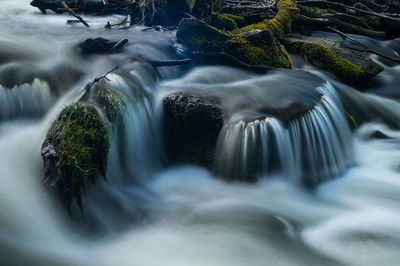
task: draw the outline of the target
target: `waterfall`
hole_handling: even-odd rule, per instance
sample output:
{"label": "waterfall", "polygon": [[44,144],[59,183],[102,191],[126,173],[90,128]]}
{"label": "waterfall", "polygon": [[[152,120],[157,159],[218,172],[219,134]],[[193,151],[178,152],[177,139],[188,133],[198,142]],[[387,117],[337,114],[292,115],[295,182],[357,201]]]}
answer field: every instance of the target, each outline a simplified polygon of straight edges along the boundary
{"label": "waterfall", "polygon": [[124,107],[119,110],[121,118],[119,122],[111,129],[111,150],[109,156],[110,163],[109,176],[114,176],[116,181],[119,177],[126,176],[133,178],[136,182],[143,181],[157,168],[158,162],[156,154],[157,148],[153,117],[152,112],[152,97],[151,99],[152,84],[146,84],[141,77],[131,73],[122,76],[117,74],[110,75],[110,85],[118,92],[122,94],[123,103]]}
{"label": "waterfall", "polygon": [[337,176],[343,173],[349,164],[352,147],[350,130],[341,108],[341,104],[332,85],[326,83],[316,89],[323,95],[317,105],[305,114],[285,125],[276,118],[268,116],[263,120],[257,120],[249,122],[240,121],[226,124],[221,131],[217,146],[215,168],[217,174],[240,180],[256,180],[257,175],[271,175],[275,173],[283,173],[287,178],[305,183],[313,186],[331,177]]}
{"label": "waterfall", "polygon": [[20,85],[10,89],[5,88],[0,85],[0,120],[7,120],[13,118],[22,116],[26,117],[30,117],[42,114],[52,106],[54,102],[54,98],[49,87],[47,83],[38,79],[34,79],[34,81],[30,84],[26,84]]}

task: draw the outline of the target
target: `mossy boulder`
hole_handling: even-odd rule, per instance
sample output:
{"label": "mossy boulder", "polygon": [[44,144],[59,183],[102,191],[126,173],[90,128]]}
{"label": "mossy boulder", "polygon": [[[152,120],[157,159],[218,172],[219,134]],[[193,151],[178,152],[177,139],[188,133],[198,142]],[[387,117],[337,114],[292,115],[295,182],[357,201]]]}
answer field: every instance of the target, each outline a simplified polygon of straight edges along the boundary
{"label": "mossy boulder", "polygon": [[212,165],[218,137],[220,131],[223,125],[223,121],[222,112],[218,101],[212,99],[191,95],[186,95],[181,93],[177,93],[164,98],[163,102],[165,131],[167,149],[169,157],[172,162],[188,163],[192,163],[208,167]]}
{"label": "mossy boulder", "polygon": [[371,77],[376,75],[384,69],[372,60],[365,54],[342,47],[340,43],[313,37],[292,37],[290,38],[286,38],[284,44],[289,51],[293,53],[299,54],[305,57],[312,63],[332,73],[342,81],[351,85],[359,85],[363,83],[367,77]]}
{"label": "mossy boulder", "polygon": [[191,49],[195,51],[218,51],[223,49],[225,43],[232,37],[215,28],[210,26],[206,23],[200,20],[196,19],[183,19],[180,23],[176,34],[177,38],[185,43]]}
{"label": "mossy boulder", "polygon": [[44,180],[44,184],[54,189],[58,195],[63,205],[70,211],[72,200],[75,198],[79,207],[82,211],[82,196],[85,192],[87,183],[95,181],[96,174],[99,174],[106,178],[107,159],[109,147],[109,141],[106,127],[94,105],[83,103],[76,103],[64,108],[52,125],[42,146],[42,150],[41,154],[45,164],[46,171]]}
{"label": "mossy boulder", "polygon": [[210,52],[224,52],[233,56],[245,63],[251,65],[266,65],[274,67],[291,68],[291,60],[285,49],[275,38],[269,30],[257,30],[234,35],[223,32],[209,25],[202,21],[195,19],[183,19],[179,25],[177,33],[177,38],[181,40],[193,51]]}
{"label": "mossy boulder", "polygon": [[252,24],[239,29],[238,32],[245,32],[255,30],[261,30],[268,29],[272,31],[276,36],[280,36],[284,33],[290,32],[291,26],[293,22],[297,16],[298,12],[296,5],[296,0],[279,0],[276,7],[277,9],[277,13],[275,17],[271,19],[266,19],[258,23]]}
{"label": "mossy boulder", "polygon": [[238,29],[238,27],[235,21],[230,17],[224,14],[218,13],[213,13],[207,20],[208,23],[212,26],[221,30],[227,31],[231,31],[237,29]]}

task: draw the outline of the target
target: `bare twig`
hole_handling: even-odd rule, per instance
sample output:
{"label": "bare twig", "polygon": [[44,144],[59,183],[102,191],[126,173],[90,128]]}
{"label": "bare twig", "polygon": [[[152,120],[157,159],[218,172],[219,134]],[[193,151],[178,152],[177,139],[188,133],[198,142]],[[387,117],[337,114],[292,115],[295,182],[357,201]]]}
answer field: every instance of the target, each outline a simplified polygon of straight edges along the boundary
{"label": "bare twig", "polygon": [[110,24],[109,20],[105,26],[106,29],[111,29],[113,27],[121,26],[126,24],[130,24],[129,17],[129,15],[126,16],[126,17],[119,22],[115,24]]}
{"label": "bare twig", "polygon": [[98,83],[100,80],[105,79],[109,81],[111,81],[106,76],[115,71],[120,67],[116,66],[115,67],[103,75],[94,79],[93,81],[88,83],[84,88],[84,93],[80,99],[79,100],[79,101],[83,100],[87,100],[89,98],[91,89],[92,88],[94,84]]}
{"label": "bare twig", "polygon": [[395,58],[381,53],[370,48],[366,45],[355,39],[336,29],[337,28],[329,27],[328,28],[338,34],[344,40],[348,39],[349,40],[353,42],[359,46],[363,48],[362,49],[353,47],[347,46],[344,45],[345,48],[361,52],[365,52],[374,54],[379,56],[397,63],[400,63],[400,58]]}
{"label": "bare twig", "polygon": [[83,18],[76,14],[74,10],[67,6],[65,2],[63,1],[61,1],[61,5],[64,7],[60,10],[64,10],[68,12],[76,18],[84,25],[87,27],[91,27],[89,25]]}

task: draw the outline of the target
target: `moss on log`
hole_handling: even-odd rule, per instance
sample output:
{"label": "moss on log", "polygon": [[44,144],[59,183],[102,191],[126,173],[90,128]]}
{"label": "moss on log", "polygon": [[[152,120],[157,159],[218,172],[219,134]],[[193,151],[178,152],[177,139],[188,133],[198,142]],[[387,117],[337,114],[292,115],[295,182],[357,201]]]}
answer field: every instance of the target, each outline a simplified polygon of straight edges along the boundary
{"label": "moss on log", "polygon": [[254,30],[261,30],[268,29],[272,31],[276,36],[280,36],[284,33],[290,32],[292,24],[298,14],[298,10],[296,6],[296,0],[279,0],[276,7],[278,12],[274,18],[270,19],[262,20],[264,21],[258,23],[249,25],[239,29],[238,32],[244,32]]}

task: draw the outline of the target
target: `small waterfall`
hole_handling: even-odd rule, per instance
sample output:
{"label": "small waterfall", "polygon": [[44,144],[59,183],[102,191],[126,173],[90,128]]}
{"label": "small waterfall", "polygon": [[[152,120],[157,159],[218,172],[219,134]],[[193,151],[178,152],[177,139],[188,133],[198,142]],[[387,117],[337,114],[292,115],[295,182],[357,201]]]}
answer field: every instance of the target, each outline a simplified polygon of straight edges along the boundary
{"label": "small waterfall", "polygon": [[246,123],[242,121],[226,124],[220,134],[217,146],[215,168],[216,172],[229,178],[252,181],[256,180],[258,175],[269,175],[282,172],[291,179],[303,182],[309,185],[313,186],[330,177],[337,176],[344,172],[348,166],[352,148],[350,129],[341,110],[341,105],[334,89],[328,82],[317,89],[323,95],[316,106],[305,114],[285,125],[276,118],[268,116],[263,120],[257,120]]}
{"label": "small waterfall", "polygon": [[53,105],[54,101],[51,91],[47,83],[38,79],[34,79],[33,84],[25,84],[9,89],[5,88],[0,85],[0,120],[6,120],[21,116],[30,117],[37,115],[43,114],[47,110]]}
{"label": "small waterfall", "polygon": [[155,142],[155,136],[154,123],[152,115],[151,89],[148,87],[152,85],[146,84],[134,74],[130,73],[125,75],[119,75],[115,74],[110,77],[113,88],[123,95],[124,106],[120,111],[121,118],[118,125],[112,131],[111,137],[110,168],[110,174],[114,176],[116,175],[133,177],[137,181],[143,177],[149,176],[153,170],[157,169],[157,158],[156,154],[157,146]]}

